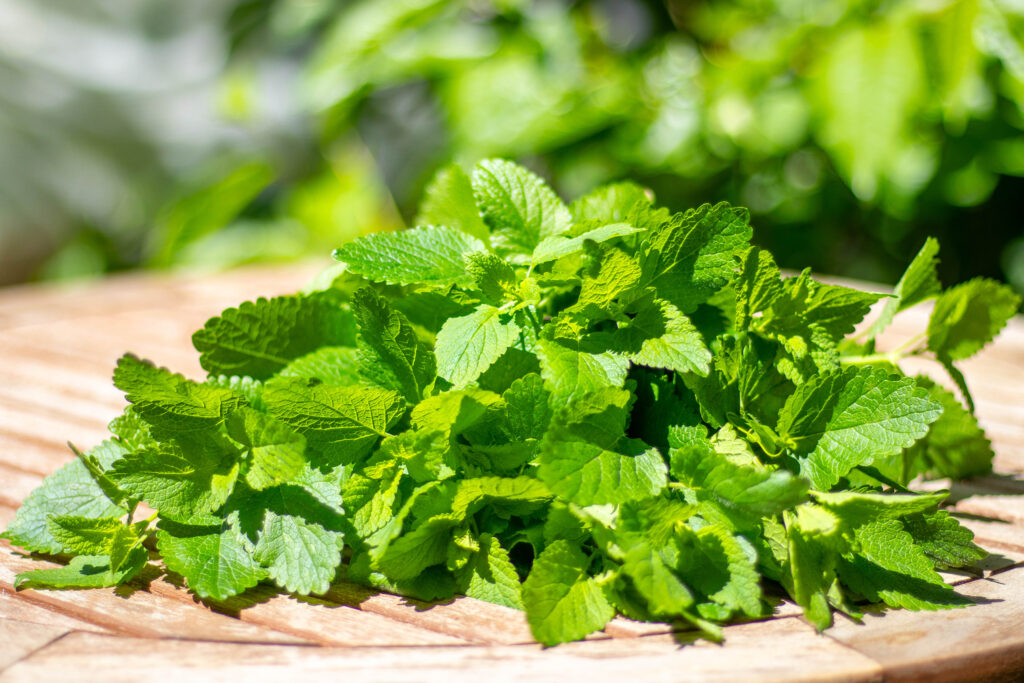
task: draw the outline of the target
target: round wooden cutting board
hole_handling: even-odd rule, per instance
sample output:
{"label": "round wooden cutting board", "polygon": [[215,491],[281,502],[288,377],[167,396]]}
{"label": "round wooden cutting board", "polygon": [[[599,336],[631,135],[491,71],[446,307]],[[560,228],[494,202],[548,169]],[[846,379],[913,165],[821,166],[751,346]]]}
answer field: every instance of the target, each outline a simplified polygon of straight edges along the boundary
{"label": "round wooden cutting board", "polygon": [[[952,485],[953,509],[992,555],[972,571],[945,575],[978,604],[952,611],[869,613],[861,625],[840,617],[826,634],[817,634],[793,604],[781,600],[772,619],[726,627],[724,645],[713,645],[668,627],[617,619],[603,632],[585,641],[544,649],[533,643],[521,612],[467,598],[433,606],[343,583],[321,598],[294,598],[261,587],[224,603],[204,605],[154,570],[129,586],[91,591],[12,590],[15,573],[44,565],[3,545],[0,549],[0,681],[77,680],[246,680],[280,679],[489,681],[522,680],[1019,680],[1024,674],[1024,319],[1017,318],[991,347],[962,366],[977,400],[978,416],[996,447],[995,475]],[[47,475],[72,458],[66,441],[86,448],[107,437],[106,423],[122,410],[123,397],[109,382],[114,361],[127,350],[192,377],[203,376],[189,338],[209,317],[244,300],[296,291],[323,265],[318,263],[280,268],[250,268],[217,275],[126,275],[74,286],[27,286],[0,291],[0,525],[6,526],[23,498]],[[897,319],[879,346],[889,348],[924,328],[926,311],[911,311]]]}

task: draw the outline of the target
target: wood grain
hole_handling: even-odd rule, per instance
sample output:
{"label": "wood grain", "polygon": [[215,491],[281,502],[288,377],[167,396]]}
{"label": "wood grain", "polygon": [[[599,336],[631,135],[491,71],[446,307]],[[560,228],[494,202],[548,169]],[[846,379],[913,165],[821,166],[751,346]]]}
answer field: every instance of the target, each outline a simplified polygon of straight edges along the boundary
{"label": "wood grain", "polygon": [[0,619],[0,670],[6,668],[68,633],[70,629],[55,625],[49,625],[30,622],[24,622],[4,617]]}
{"label": "wood grain", "polygon": [[73,590],[22,590],[15,592],[13,586],[15,574],[36,569],[58,566],[53,563],[31,559],[11,551],[9,547],[1,547],[0,552],[0,589],[20,600],[63,613],[76,619],[100,626],[113,632],[143,638],[186,638],[223,641],[283,643],[308,642],[303,639],[283,632],[244,622],[212,611],[206,607],[195,603],[168,599],[131,585],[105,589]]}
{"label": "wood grain", "polygon": [[482,646],[417,648],[308,648],[158,641],[144,652],[134,650],[132,640],[73,633],[0,674],[0,681],[38,681],[40,676],[88,681],[110,680],[107,672],[116,671],[118,680],[141,679],[158,671],[162,681],[185,681],[201,670],[204,680],[271,680],[299,676],[304,680],[384,681],[525,681],[548,680],[739,681],[881,681],[881,669],[873,660],[822,636],[795,618],[776,621],[730,627],[727,649],[705,643],[681,645],[669,636],[573,643],[546,650],[536,646]]}
{"label": "wood grain", "polygon": [[58,610],[48,609],[20,598],[5,588],[0,587],[0,622],[9,621],[57,627],[67,632],[74,631],[80,631],[100,633],[112,633],[108,629],[70,616]]}
{"label": "wood grain", "polygon": [[1024,571],[1006,571],[985,579],[958,585],[958,591],[975,599],[978,603],[968,608],[934,612],[912,612],[897,610],[878,615],[866,615],[863,626],[842,618],[826,633],[828,637],[849,646],[883,665],[887,680],[988,681],[1019,676],[1024,669]]}
{"label": "wood grain", "polygon": [[[996,475],[950,485],[954,513],[975,532],[977,543],[996,554],[967,571],[947,573],[946,578],[980,603],[968,609],[934,613],[895,612],[868,616],[862,626],[843,621],[825,635],[816,635],[791,602],[781,601],[774,619],[728,627],[724,646],[693,641],[693,632],[675,633],[670,625],[637,623],[619,617],[588,641],[544,649],[534,645],[521,612],[467,598],[431,605],[341,582],[320,598],[295,598],[262,586],[223,603],[200,603],[156,567],[128,588],[80,591],[11,590],[14,573],[50,565],[0,547],[0,680],[136,680],[160,669],[162,680],[230,680],[292,677],[357,680],[602,679],[633,677],[654,680],[897,680],[918,677],[1010,677],[1024,668],[1024,449],[1024,321],[1017,319],[987,351],[963,366],[996,452]],[[244,300],[296,291],[321,267],[320,263],[284,268],[251,268],[218,275],[123,275],[88,284],[20,287],[0,294],[0,526],[12,519],[16,507],[42,478],[71,459],[68,440],[85,449],[106,436],[106,423],[119,412],[124,400],[109,381],[114,362],[126,349],[196,378],[203,374],[190,344],[191,333],[209,317]],[[927,309],[902,313],[879,344],[891,349],[924,327]],[[913,361],[906,366],[952,386],[937,365]]]}

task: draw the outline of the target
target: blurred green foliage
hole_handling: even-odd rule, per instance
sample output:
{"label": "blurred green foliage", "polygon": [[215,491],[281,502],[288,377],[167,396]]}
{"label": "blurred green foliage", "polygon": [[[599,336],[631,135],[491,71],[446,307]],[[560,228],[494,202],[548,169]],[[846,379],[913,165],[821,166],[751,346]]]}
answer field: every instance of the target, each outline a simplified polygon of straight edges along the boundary
{"label": "blurred green foliage", "polygon": [[[568,2],[532,0],[226,0],[212,19],[229,52],[216,83],[218,115],[246,134],[249,145],[237,145],[170,184],[166,202],[144,222],[155,226],[143,243],[137,233],[74,241],[49,268],[85,257],[110,265],[228,264],[320,254],[355,235],[412,221],[415,201],[435,170],[451,160],[468,164],[482,157],[505,156],[522,161],[549,178],[563,195],[574,196],[599,183],[627,177],[649,186],[673,210],[722,199],[752,208],[760,241],[778,255],[782,266],[812,265],[818,270],[890,282],[929,233],[947,244],[941,274],[950,283],[978,275],[999,276],[1024,291],[1024,255],[1019,196],[1024,188],[1024,5],[1016,0],[587,0]],[[295,116],[274,118],[282,106]]]}

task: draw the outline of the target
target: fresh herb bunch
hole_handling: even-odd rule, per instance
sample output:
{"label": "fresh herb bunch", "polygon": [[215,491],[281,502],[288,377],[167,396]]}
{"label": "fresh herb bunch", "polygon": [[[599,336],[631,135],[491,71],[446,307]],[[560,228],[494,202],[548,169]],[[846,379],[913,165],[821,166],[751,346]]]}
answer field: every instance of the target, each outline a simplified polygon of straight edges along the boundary
{"label": "fresh herb bunch", "polygon": [[[942,291],[935,274],[937,243],[927,241],[890,297],[817,282],[806,273],[783,279],[770,254],[752,246],[748,211],[720,203],[677,214],[655,207],[644,189],[627,183],[604,187],[566,206],[541,179],[514,163],[489,159],[468,175],[455,166],[442,171],[427,193],[417,229],[362,237],[335,252],[341,263],[328,285],[311,292],[243,303],[210,320],[193,338],[208,379],[197,383],[128,354],[119,361],[113,379],[131,405],[109,426],[114,436],[50,476],[27,499],[4,535],[27,551],[74,555],[66,567],[22,573],[19,586],[104,587],[130,580],[148,563],[148,547],[200,597],[222,600],[268,579],[289,593],[324,593],[336,576],[427,600],[462,594],[524,610],[535,637],[545,645],[582,638],[620,613],[636,619],[689,622],[718,639],[722,621],[769,615],[765,580],[780,584],[818,628],[829,626],[833,608],[855,616],[861,600],[918,610],[967,604],[935,571],[981,559],[971,533],[938,507],[944,494],[916,494],[905,488],[917,474],[960,477],[988,471],[993,457],[955,363],[976,353],[1001,329],[1020,303],[1007,287],[979,279]],[[926,333],[899,352],[880,353],[874,340],[900,311],[931,298],[936,302]],[[955,378],[968,404],[929,380],[903,376],[897,364],[903,355],[932,355]],[[884,298],[879,318],[850,338],[872,305]]]}

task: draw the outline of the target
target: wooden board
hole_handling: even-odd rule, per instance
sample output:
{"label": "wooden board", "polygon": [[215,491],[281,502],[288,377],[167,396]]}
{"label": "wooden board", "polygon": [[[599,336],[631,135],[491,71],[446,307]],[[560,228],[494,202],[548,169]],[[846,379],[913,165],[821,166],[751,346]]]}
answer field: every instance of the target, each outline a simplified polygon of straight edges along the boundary
{"label": "wooden board", "polygon": [[[220,604],[203,604],[155,573],[125,588],[85,591],[12,590],[13,574],[37,563],[5,545],[0,548],[0,681],[52,679],[85,680],[139,680],[157,670],[167,680],[293,677],[356,680],[449,680],[567,678],[670,680],[768,680],[1011,679],[1024,673],[1024,388],[1024,321],[1017,319],[989,351],[963,365],[996,451],[997,474],[952,486],[955,509],[994,556],[968,571],[948,573],[946,578],[979,603],[968,609],[937,613],[892,612],[868,615],[862,625],[843,620],[824,635],[816,634],[790,602],[780,602],[774,619],[727,627],[724,646],[698,642],[663,625],[640,624],[619,618],[589,640],[544,650],[533,643],[521,612],[465,598],[433,606],[344,583],[321,598],[295,598],[262,587]],[[114,361],[126,350],[193,377],[203,375],[189,341],[191,333],[223,308],[248,299],[296,291],[323,265],[307,264],[284,268],[250,268],[217,275],[124,275],[89,284],[11,288],[0,294],[0,525],[6,525],[25,496],[48,474],[72,458],[65,442],[87,447],[106,437],[106,423],[119,412],[124,400],[109,382]],[[927,311],[913,311],[899,317],[881,344],[890,349],[921,329]]]}

